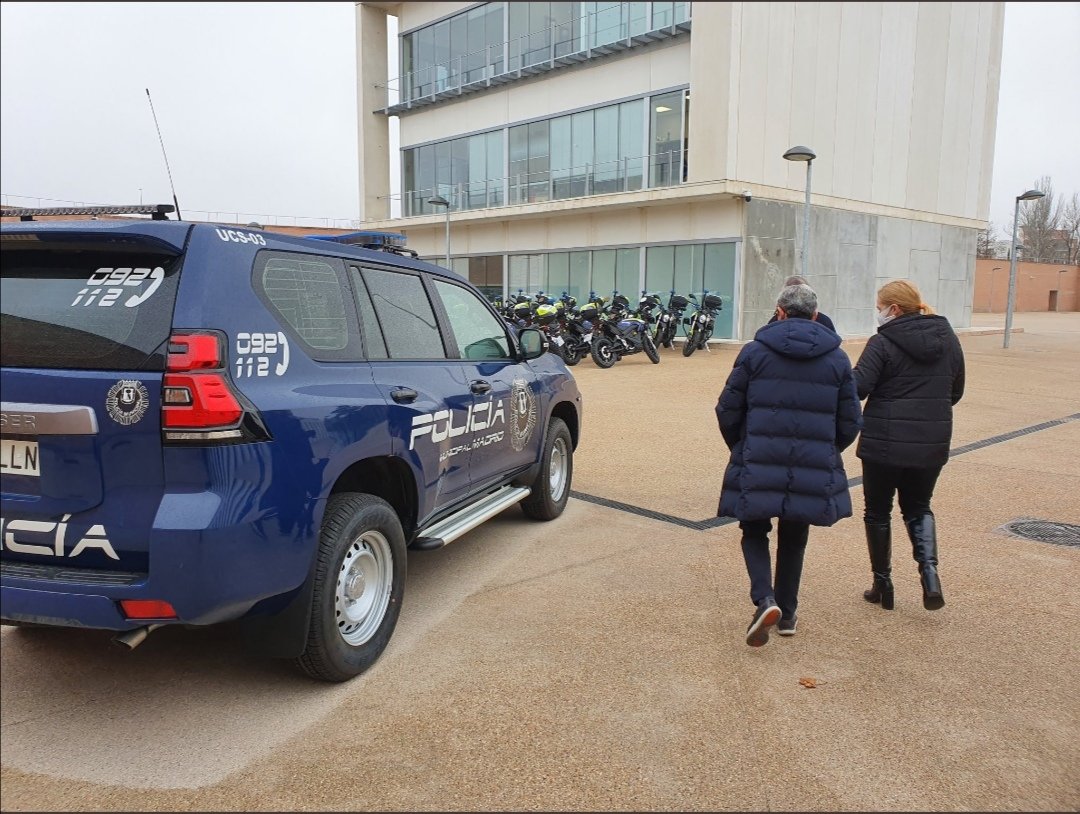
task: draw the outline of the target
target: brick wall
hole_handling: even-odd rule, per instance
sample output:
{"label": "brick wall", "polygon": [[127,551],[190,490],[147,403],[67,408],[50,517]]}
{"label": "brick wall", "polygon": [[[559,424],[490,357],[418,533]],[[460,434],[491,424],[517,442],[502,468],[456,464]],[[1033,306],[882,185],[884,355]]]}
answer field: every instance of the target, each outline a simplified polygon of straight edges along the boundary
{"label": "brick wall", "polygon": [[[1017,262],[1015,312],[1079,311],[1078,290],[1080,286],[1080,266],[1072,265],[1026,262]],[[972,304],[974,313],[1005,313],[1010,269],[1010,261],[979,258],[976,262],[975,284]]]}

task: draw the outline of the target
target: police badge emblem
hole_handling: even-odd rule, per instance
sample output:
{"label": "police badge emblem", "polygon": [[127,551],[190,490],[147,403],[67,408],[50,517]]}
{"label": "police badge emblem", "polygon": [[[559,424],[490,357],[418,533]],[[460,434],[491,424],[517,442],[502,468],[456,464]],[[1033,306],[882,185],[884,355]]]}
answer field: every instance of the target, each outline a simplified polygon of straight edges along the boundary
{"label": "police badge emblem", "polygon": [[513,451],[521,452],[530,439],[536,424],[536,403],[535,398],[527,383],[524,379],[515,379],[512,384],[510,399],[511,410],[510,429],[510,440]]}
{"label": "police badge emblem", "polygon": [[149,406],[149,395],[147,389],[141,382],[134,380],[120,380],[109,389],[106,399],[106,409],[109,415],[116,423],[127,426],[137,423],[145,414]]}

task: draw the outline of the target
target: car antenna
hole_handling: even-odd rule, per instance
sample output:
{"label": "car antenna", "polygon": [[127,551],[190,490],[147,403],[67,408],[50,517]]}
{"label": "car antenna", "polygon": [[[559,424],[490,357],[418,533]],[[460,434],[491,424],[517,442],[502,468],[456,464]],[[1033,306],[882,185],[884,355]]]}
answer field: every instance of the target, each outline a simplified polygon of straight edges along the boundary
{"label": "car antenna", "polygon": [[176,212],[177,220],[182,220],[181,212],[175,190],[165,147],[151,97],[150,91],[146,87],[146,92],[159,138],[165,162],[171,190]]}

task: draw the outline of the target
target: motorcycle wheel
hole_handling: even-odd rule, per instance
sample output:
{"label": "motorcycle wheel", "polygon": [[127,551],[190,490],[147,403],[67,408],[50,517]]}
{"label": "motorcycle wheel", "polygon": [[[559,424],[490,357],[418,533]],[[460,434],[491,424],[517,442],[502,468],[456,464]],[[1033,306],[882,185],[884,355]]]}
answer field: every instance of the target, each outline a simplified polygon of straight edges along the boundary
{"label": "motorcycle wheel", "polygon": [[578,364],[582,357],[582,354],[580,350],[571,350],[568,345],[564,345],[561,349],[561,354],[564,361],[567,366],[574,366]]}
{"label": "motorcycle wheel", "polygon": [[662,339],[661,345],[666,348],[673,348],[673,340],[675,333],[674,327],[664,332]]}
{"label": "motorcycle wheel", "polygon": [[686,339],[682,349],[682,353],[684,357],[688,357],[692,355],[697,348],[698,340],[698,333],[694,330]]}
{"label": "motorcycle wheel", "polygon": [[650,335],[644,334],[642,338],[643,351],[653,364],[659,364],[660,360],[660,356],[656,345]]}
{"label": "motorcycle wheel", "polygon": [[594,362],[598,367],[605,369],[612,367],[618,359],[614,351],[614,346],[610,339],[605,338],[601,338],[594,341],[591,347],[591,355]]}

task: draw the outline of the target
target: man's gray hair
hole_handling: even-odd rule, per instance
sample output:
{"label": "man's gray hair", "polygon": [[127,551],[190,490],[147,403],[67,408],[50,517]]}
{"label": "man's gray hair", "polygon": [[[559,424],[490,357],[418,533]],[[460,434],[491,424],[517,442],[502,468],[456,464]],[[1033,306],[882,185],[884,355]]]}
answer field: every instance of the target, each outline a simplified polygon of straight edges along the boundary
{"label": "man's gray hair", "polygon": [[777,300],[777,306],[783,309],[788,317],[811,319],[818,309],[818,301],[815,291],[806,284],[788,286],[782,289]]}

